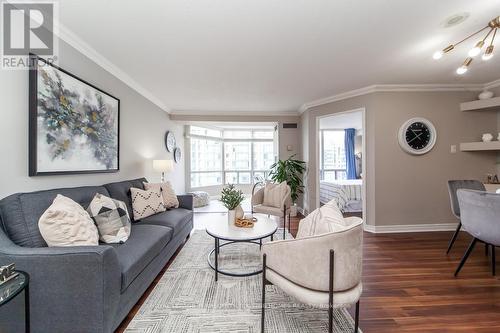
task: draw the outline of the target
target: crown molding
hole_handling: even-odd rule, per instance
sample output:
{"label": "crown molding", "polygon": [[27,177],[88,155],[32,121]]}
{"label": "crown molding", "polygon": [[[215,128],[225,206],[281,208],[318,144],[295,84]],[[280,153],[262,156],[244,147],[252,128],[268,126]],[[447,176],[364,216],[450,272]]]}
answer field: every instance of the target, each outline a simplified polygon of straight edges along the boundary
{"label": "crown molding", "polygon": [[231,116],[235,117],[240,116],[265,116],[269,117],[278,116],[292,116],[296,117],[299,115],[297,111],[292,110],[288,111],[221,111],[199,110],[182,110],[174,109],[169,113],[173,116]]}
{"label": "crown molding", "polygon": [[481,91],[487,87],[490,88],[500,86],[500,79],[486,84],[387,84],[373,85],[345,92],[305,103],[299,108],[298,112],[301,114],[310,108],[350,98],[377,92],[421,92],[444,91]]}
{"label": "crown molding", "polygon": [[65,26],[63,24],[59,23],[54,31],[57,36],[88,58],[121,81],[167,113],[172,112],[161,100],[156,97],[149,91],[137,82],[112,62],[105,57],[84,41],[78,36]]}
{"label": "crown molding", "polygon": [[494,81],[492,81],[488,83],[484,84],[484,89],[492,89],[500,86],[500,79]]}

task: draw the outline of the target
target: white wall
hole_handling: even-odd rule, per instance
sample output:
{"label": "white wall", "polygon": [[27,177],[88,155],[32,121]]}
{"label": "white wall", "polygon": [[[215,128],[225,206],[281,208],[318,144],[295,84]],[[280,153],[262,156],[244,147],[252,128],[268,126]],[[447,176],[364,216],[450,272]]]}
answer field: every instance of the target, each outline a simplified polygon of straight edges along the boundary
{"label": "white wall", "polygon": [[[151,181],[159,181],[159,175],[152,171],[151,159],[173,159],[172,153],[168,153],[164,147],[163,138],[165,131],[171,130],[175,133],[178,144],[184,153],[183,127],[169,118],[168,114],[106,71],[65,43],[60,40],[60,67],[120,99],[120,171],[116,173],[83,175],[46,176],[28,177],[28,71],[0,71],[0,155],[2,159],[0,163],[0,198],[13,193],[63,187],[70,187],[84,185],[99,185],[104,183],[146,176]],[[184,161],[175,165],[175,171],[167,176],[172,182],[177,193],[184,193]]]}

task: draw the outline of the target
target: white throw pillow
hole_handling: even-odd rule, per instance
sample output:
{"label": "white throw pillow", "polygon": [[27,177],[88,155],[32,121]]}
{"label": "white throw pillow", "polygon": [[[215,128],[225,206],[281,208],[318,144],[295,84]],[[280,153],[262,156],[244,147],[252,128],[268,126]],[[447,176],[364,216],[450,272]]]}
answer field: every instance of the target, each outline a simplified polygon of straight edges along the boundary
{"label": "white throw pillow", "polygon": [[83,207],[71,199],[61,195],[57,195],[53,202],[40,218],[38,224],[40,232],[45,241],[49,247],[60,246],[87,246],[98,245],[98,241],[99,237],[97,228],[89,215],[83,208]]}
{"label": "white throw pillow", "polygon": [[266,183],[264,190],[263,205],[273,207],[279,208],[283,208],[283,200],[288,190],[288,186],[284,180],[283,182],[278,184],[272,183]]}
{"label": "white throw pillow", "polygon": [[160,183],[146,183],[148,182],[143,183],[144,185],[145,190],[156,190],[156,191],[160,190],[162,195],[163,201],[165,208],[178,208],[179,206],[179,202],[174,190],[170,182],[166,181],[168,182]]}
{"label": "white throw pillow", "polygon": [[334,199],[323,206],[315,210],[300,221],[296,238],[300,238],[310,236],[319,235],[332,232],[337,232],[345,230],[349,228],[349,226],[346,222]]}
{"label": "white throw pillow", "polygon": [[131,224],[126,205],[124,202],[108,197],[97,192],[87,209],[87,211],[97,226],[100,240],[105,243],[123,243],[129,238],[131,231]]}
{"label": "white throw pillow", "polygon": [[161,192],[159,189],[153,189],[148,191],[136,188],[130,188],[131,194],[133,212],[134,216],[134,220],[139,220],[158,213],[165,211],[165,207],[163,203]]}

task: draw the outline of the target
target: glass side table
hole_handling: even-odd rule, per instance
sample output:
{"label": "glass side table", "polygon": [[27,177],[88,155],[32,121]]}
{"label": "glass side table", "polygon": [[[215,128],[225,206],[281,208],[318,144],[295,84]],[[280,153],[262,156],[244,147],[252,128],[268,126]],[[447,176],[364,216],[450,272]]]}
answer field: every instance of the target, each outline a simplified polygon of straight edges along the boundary
{"label": "glass side table", "polygon": [[30,316],[29,307],[30,309],[29,300],[29,277],[28,273],[21,271],[15,271],[18,275],[0,286],[0,307],[8,303],[17,296],[24,290],[25,302],[25,331],[28,333],[30,332]]}

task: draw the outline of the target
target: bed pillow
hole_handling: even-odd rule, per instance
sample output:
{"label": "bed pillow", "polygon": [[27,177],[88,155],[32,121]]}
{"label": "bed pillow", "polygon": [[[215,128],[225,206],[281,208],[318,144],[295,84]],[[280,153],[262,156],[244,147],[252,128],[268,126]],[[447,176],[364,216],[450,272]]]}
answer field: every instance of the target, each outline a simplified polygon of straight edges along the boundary
{"label": "bed pillow", "polygon": [[162,198],[161,191],[158,189],[144,190],[136,188],[130,188],[131,194],[133,212],[134,216],[134,220],[139,220],[158,213],[162,212],[166,210]]}
{"label": "bed pillow", "polygon": [[97,226],[100,240],[105,243],[123,243],[129,238],[131,230],[131,224],[126,205],[124,202],[108,197],[97,192],[87,209],[87,211]]}
{"label": "bed pillow", "polygon": [[288,190],[288,186],[285,181],[278,184],[272,183],[266,183],[264,190],[263,205],[273,207],[279,208],[283,208],[282,206],[284,197]]}
{"label": "bed pillow", "polygon": [[92,219],[82,206],[71,199],[62,195],[58,194],[52,203],[42,215],[39,220],[38,224],[41,235],[49,247],[64,246],[89,246],[98,245],[98,231]]}
{"label": "bed pillow", "polygon": [[335,201],[332,200],[320,208],[318,208],[312,212],[300,221],[296,238],[299,238],[324,234],[334,232],[338,232],[343,231],[349,228],[349,225],[345,222],[344,218]]}
{"label": "bed pillow", "polygon": [[168,182],[160,183],[151,183],[143,182],[145,190],[160,190],[161,192],[163,201],[165,208],[169,209],[170,208],[178,208],[179,206],[179,202],[175,192],[170,182],[166,181]]}

